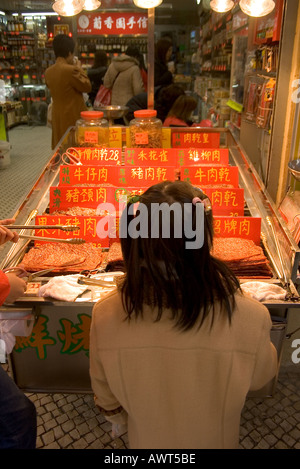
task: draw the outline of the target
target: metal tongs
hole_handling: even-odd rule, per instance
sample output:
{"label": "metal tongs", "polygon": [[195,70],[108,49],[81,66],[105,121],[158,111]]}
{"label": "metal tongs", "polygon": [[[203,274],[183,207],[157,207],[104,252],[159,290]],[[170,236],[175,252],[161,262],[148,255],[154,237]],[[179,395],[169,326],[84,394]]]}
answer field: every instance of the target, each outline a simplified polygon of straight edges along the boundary
{"label": "metal tongs", "polygon": [[47,229],[59,229],[65,231],[75,231],[79,229],[79,227],[75,225],[0,225],[9,229],[40,229],[38,230]]}
{"label": "metal tongs", "polygon": [[55,270],[59,269],[63,269],[69,266],[76,265],[76,263],[81,262],[83,258],[77,258],[70,261],[68,261],[58,266],[52,266],[48,268],[35,272],[31,273],[26,271],[23,267],[19,266],[7,268],[2,271],[5,273],[12,273],[22,278],[25,277],[27,278],[27,282],[31,282],[36,278],[43,276]]}
{"label": "metal tongs", "polygon": [[41,241],[54,242],[59,242],[71,244],[82,244],[86,242],[83,238],[73,238],[63,239],[46,237],[42,237],[26,235],[19,235],[19,238],[26,239]]}
{"label": "metal tongs", "polygon": [[[296,302],[300,301],[299,295],[291,279],[289,281],[286,275],[281,248],[280,244],[272,222],[269,216],[267,215],[266,220],[271,229],[278,255],[281,267],[281,275],[279,271],[278,267],[276,268],[279,279],[282,281],[284,288],[286,288],[288,292],[285,299],[291,301]],[[266,243],[266,239],[265,234],[263,238],[264,243]]]}
{"label": "metal tongs", "polygon": [[[110,273],[106,272],[107,273],[99,274],[98,273],[97,278],[85,277],[86,276],[80,277],[78,278],[77,283],[83,285],[91,285],[110,288],[113,288],[117,286],[116,281],[116,277],[125,275],[124,274],[124,272],[114,272]],[[108,280],[105,280],[106,276],[114,279],[112,281]]]}

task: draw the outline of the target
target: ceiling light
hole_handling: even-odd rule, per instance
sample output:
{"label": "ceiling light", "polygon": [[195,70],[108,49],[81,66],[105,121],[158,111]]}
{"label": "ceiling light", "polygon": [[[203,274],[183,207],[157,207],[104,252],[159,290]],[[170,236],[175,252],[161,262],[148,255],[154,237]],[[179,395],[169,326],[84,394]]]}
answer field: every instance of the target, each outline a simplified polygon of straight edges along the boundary
{"label": "ceiling light", "polygon": [[272,12],[275,7],[275,4],[273,0],[240,0],[239,4],[242,11],[246,14],[253,17],[260,17],[265,16]]}
{"label": "ceiling light", "polygon": [[100,7],[101,3],[101,1],[95,0],[84,0],[83,3],[83,10],[85,10],[90,11],[95,10]]}
{"label": "ceiling light", "polygon": [[133,0],[134,4],[138,7],[146,9],[153,8],[159,6],[162,2],[164,0]]}
{"label": "ceiling light", "polygon": [[211,9],[215,11],[215,12],[222,13],[230,11],[233,7],[234,6],[234,2],[231,0],[212,0],[210,3],[210,5]]}
{"label": "ceiling light", "polygon": [[58,0],[53,3],[52,7],[55,12],[62,16],[72,16],[76,15],[81,12],[83,8],[83,4],[82,0]]}

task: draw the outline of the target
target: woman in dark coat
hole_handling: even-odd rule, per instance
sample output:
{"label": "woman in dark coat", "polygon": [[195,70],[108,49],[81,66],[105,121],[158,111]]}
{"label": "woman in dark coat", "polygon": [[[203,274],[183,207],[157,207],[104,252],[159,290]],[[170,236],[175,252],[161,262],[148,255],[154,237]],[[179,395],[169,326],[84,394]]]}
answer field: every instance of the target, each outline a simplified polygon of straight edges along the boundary
{"label": "woman in dark coat", "polygon": [[165,38],[161,38],[156,44],[155,49],[154,75],[154,86],[167,86],[173,82],[173,77],[172,73],[168,69],[167,64],[172,54],[172,44],[169,39]]}
{"label": "woman in dark coat", "polygon": [[94,101],[98,91],[100,87],[103,83],[103,78],[107,70],[108,59],[105,51],[101,50],[95,53],[95,59],[94,64],[88,71],[88,77],[92,85],[92,89],[89,94],[89,98],[92,105]]}

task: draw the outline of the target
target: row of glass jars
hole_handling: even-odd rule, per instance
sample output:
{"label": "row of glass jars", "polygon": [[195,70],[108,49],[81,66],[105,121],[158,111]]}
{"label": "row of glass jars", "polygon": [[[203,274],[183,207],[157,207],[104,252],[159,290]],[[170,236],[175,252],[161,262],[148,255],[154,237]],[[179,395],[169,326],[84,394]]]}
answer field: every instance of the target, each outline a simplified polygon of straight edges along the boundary
{"label": "row of glass jars", "polygon": [[[143,148],[162,148],[162,121],[156,117],[157,113],[156,110],[139,110],[134,112],[134,119],[130,121],[129,125],[130,141],[130,147],[134,148],[138,147]],[[80,146],[103,147],[109,147],[109,125],[107,120],[103,118],[104,114],[102,111],[83,111],[81,114],[81,118],[76,123],[75,136],[77,145]]]}

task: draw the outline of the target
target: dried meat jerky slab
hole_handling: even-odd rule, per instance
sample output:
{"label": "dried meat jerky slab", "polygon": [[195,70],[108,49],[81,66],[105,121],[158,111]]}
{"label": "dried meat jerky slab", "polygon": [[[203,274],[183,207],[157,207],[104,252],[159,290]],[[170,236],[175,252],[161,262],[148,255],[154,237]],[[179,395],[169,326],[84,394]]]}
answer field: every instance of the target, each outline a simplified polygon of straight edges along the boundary
{"label": "dried meat jerky slab", "polygon": [[262,255],[264,256],[262,248],[258,246],[251,240],[239,238],[215,238],[213,247],[212,251],[212,255],[224,261],[236,261],[241,260],[246,258],[250,258],[258,255]]}
{"label": "dried meat jerky slab", "polygon": [[76,216],[96,216],[96,208],[78,207],[69,207],[68,209],[53,212],[52,215],[55,216],[59,215]]}
{"label": "dried meat jerky slab", "polygon": [[117,242],[114,242],[110,247],[108,253],[107,259],[107,263],[119,260],[123,260],[123,256],[121,246],[121,244]]}
{"label": "dried meat jerky slab", "polygon": [[93,247],[92,243],[87,243],[80,245],[69,245],[65,243],[47,243],[40,246],[32,248],[25,255],[22,261],[22,264],[27,271],[32,272],[53,267],[57,267],[58,270],[62,264],[69,263],[68,267],[66,267],[66,270],[72,272],[78,272],[81,270],[86,269],[90,270],[96,268],[101,264],[102,258],[102,253],[101,249]]}

